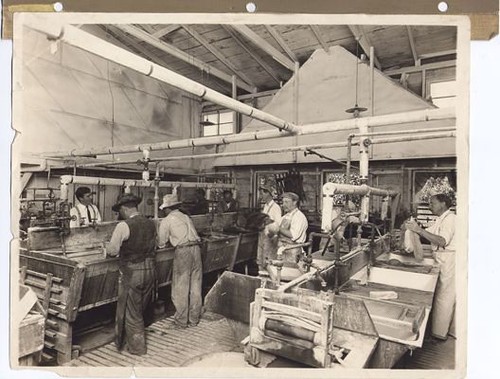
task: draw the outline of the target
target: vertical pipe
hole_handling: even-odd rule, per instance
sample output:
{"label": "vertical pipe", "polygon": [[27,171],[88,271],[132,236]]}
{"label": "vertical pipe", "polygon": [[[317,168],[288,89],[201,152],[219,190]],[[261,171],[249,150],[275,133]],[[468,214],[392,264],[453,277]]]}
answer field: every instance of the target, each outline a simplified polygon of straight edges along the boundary
{"label": "vertical pipe", "polygon": [[[299,62],[295,62],[294,68],[293,97],[293,122],[294,124],[298,124],[299,118],[299,71],[300,67]],[[297,152],[294,152],[293,155],[294,161],[297,162]],[[295,136],[295,145],[298,145],[298,136]]]}
{"label": "vertical pipe", "polygon": [[427,94],[426,91],[426,71],[424,68],[422,71],[422,88],[421,90],[422,94],[422,98],[425,99]]}
{"label": "vertical pipe", "polygon": [[[351,170],[352,150],[352,142],[353,134],[348,135],[347,144],[347,152],[346,173],[346,184],[350,184]],[[349,200],[349,195],[346,195],[345,200],[345,205],[347,208]]]}
{"label": "vertical pipe", "polygon": [[158,220],[159,199],[159,180],[160,182],[159,169],[160,166],[159,163],[156,166],[156,170],[155,174],[154,183],[155,190],[154,197],[154,220]]}
{"label": "vertical pipe", "polygon": [[370,116],[373,116],[375,112],[374,111],[374,57],[375,55],[373,46],[370,46]]}
{"label": "vertical pipe", "polygon": [[[237,80],[236,75],[232,75],[232,98],[237,100]],[[238,114],[236,111],[233,111],[233,133],[239,133]]]}

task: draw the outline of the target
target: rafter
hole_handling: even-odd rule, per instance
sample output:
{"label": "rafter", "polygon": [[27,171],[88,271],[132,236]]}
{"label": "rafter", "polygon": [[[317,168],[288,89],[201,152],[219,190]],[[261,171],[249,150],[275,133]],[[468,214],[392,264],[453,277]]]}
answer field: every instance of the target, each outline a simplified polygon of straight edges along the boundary
{"label": "rafter", "polygon": [[410,26],[408,25],[406,25],[407,32],[411,49],[412,55],[416,66],[417,64],[418,66],[418,55],[415,47],[415,43],[412,31]]}
{"label": "rafter", "polygon": [[273,69],[267,64],[263,61],[261,57],[260,57],[248,47],[244,41],[240,38],[238,34],[233,31],[229,26],[225,25],[221,25],[224,30],[231,36],[233,40],[249,54],[279,85],[281,80],[277,77]]}
{"label": "rafter", "polygon": [[[159,38],[155,37],[143,30],[131,25],[119,24],[121,25],[116,25],[116,27],[129,34],[169,54],[210,74],[228,83],[232,83],[232,77],[226,73],[188,54],[172,45],[160,40]],[[254,88],[245,83],[238,81],[238,86],[250,93],[254,91]]]}
{"label": "rafter", "polygon": [[119,40],[110,35],[110,38],[120,43],[120,39],[125,42],[137,51],[141,53],[146,57],[155,63],[160,64],[158,65],[166,66],[166,62],[155,54],[142,46],[136,41],[129,36],[121,30],[112,25],[105,26],[106,28],[112,31],[116,36],[120,38]]}
{"label": "rafter", "polygon": [[270,44],[247,26],[243,25],[235,24],[231,26],[240,33],[249,39],[250,41],[270,55],[279,63],[290,71],[294,71],[295,63],[287,57]]}
{"label": "rafter", "polygon": [[222,63],[227,67],[239,78],[244,82],[249,85],[256,87],[256,86],[249,77],[239,70],[231,63],[229,62],[227,57],[226,57],[214,46],[210,44],[210,42],[191,27],[186,25],[182,25],[182,28],[192,36],[208,50]]}
{"label": "rafter", "polygon": [[182,26],[179,25],[169,25],[165,27],[156,31],[153,33],[152,34],[154,37],[161,38],[177,30]]}
{"label": "rafter", "polygon": [[298,61],[297,57],[293,51],[290,48],[279,32],[270,25],[264,25],[269,34],[271,35],[280,46],[294,62]]}
{"label": "rafter", "polygon": [[[354,36],[359,42],[359,43],[365,54],[369,59],[370,56],[370,46],[373,46],[372,45],[367,35],[364,31],[361,26],[352,25],[348,25],[349,28]],[[382,69],[381,65],[376,56],[374,56],[374,62],[376,67],[380,70]]]}
{"label": "rafter", "polygon": [[309,25],[316,38],[320,44],[323,48],[325,52],[329,53],[329,47],[328,45],[322,36],[318,26],[316,25]]}

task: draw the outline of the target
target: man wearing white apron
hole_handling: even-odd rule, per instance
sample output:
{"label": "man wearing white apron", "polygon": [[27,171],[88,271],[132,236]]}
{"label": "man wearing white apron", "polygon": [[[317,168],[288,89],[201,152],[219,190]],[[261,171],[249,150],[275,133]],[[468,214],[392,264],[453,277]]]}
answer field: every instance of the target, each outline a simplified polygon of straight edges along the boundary
{"label": "man wearing white apron", "polygon": [[[282,195],[283,201],[283,209],[285,213],[281,219],[279,233],[278,247],[281,247],[304,243],[306,241],[307,235],[308,222],[306,216],[298,208],[299,200],[299,196],[292,192],[287,192]],[[284,252],[284,261],[295,261],[298,256],[302,253],[303,249],[299,247],[300,248],[291,249]]]}
{"label": "man wearing white apron", "polygon": [[415,232],[426,239],[431,243],[434,259],[440,264],[440,273],[434,298],[432,324],[432,335],[440,339],[446,339],[448,335],[455,337],[455,328],[454,321],[456,290],[455,289],[455,223],[456,215],[450,211],[451,201],[446,195],[442,194],[431,195],[429,206],[432,212],[438,217],[432,225],[426,229],[422,229],[415,221],[410,221],[406,222],[406,228]]}

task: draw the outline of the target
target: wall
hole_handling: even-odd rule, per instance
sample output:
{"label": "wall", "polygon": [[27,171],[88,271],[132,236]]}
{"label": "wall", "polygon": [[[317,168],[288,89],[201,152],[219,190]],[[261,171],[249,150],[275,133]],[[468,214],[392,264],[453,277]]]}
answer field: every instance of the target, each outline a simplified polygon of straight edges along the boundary
{"label": "wall", "polygon": [[[258,207],[257,197],[258,192],[256,176],[259,172],[274,173],[287,171],[292,167],[298,169],[303,177],[303,186],[306,197],[306,201],[301,204],[301,208],[311,221],[319,222],[322,195],[321,191],[325,172],[345,172],[345,168],[337,164],[322,163],[321,164],[279,165],[263,165],[257,168],[243,167],[231,168],[237,189],[237,199],[243,207]],[[437,158],[439,159],[397,160],[386,162],[370,161],[370,172],[369,185],[377,187],[396,191],[401,194],[401,202],[400,211],[409,212],[413,207],[413,178],[412,174],[417,170],[422,170],[431,172],[436,170],[449,171],[455,171],[456,163],[455,158]],[[380,210],[380,199],[373,196],[371,204],[372,210]],[[353,162],[352,172],[356,172],[357,162]]]}
{"label": "wall", "polygon": [[[304,125],[329,121],[343,120],[353,118],[345,110],[354,106],[356,94],[356,84],[355,75],[356,57],[340,46],[334,46],[328,54],[322,50],[317,50],[299,70],[298,78],[294,76],[263,108],[264,111],[288,121],[294,121],[294,81],[298,79],[298,125]],[[369,109],[360,116],[380,115],[400,113],[436,108],[418,96],[404,88],[377,70],[374,70],[374,108],[370,110],[370,69],[368,63],[358,63],[358,104]],[[455,138],[397,143],[373,146],[371,159],[376,160],[455,156]],[[331,132],[314,135],[306,135],[259,141],[257,147],[255,141],[237,143],[221,148],[221,152],[229,152],[273,148],[288,146],[340,142],[345,142],[349,134],[358,130],[354,129],[346,132]],[[215,159],[214,166],[247,165],[265,165],[270,162],[281,163],[320,163],[322,159],[312,155],[305,156],[301,153],[277,153],[269,154]],[[431,129],[439,127],[456,125],[454,118],[423,123],[408,123],[374,128],[373,131],[399,131],[426,128]],[[243,132],[249,132],[272,129],[273,127],[254,119],[244,128]],[[346,147],[335,149],[322,149],[321,153],[336,159],[346,159]]]}
{"label": "wall", "polygon": [[[23,64],[14,67],[14,128],[19,131],[14,148],[16,154],[22,155],[56,151],[69,151],[73,149],[124,145],[175,140],[199,135],[198,123],[201,106],[200,101],[183,92],[161,82],[62,42],[50,42],[44,35],[25,28],[22,38],[15,46],[16,61]],[[177,167],[192,167],[194,163],[190,161],[172,164]]]}

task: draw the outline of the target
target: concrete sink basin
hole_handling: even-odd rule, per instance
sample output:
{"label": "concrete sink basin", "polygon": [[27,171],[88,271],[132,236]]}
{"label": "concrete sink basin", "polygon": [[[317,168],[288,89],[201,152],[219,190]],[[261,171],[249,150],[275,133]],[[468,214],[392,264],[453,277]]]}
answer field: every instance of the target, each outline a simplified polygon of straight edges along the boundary
{"label": "concrete sink basin", "polygon": [[407,266],[434,266],[436,263],[433,258],[425,258],[421,261],[416,260],[412,254],[405,255],[388,252],[380,255],[376,260],[379,261],[389,263],[393,262],[397,265],[398,263]]}
{"label": "concrete sink basin", "polygon": [[434,292],[438,277],[438,273],[426,274],[416,273],[407,271],[403,271],[377,267],[371,267],[368,274],[367,266],[363,268],[350,278],[364,283],[371,282],[396,287],[413,289],[423,291]]}

